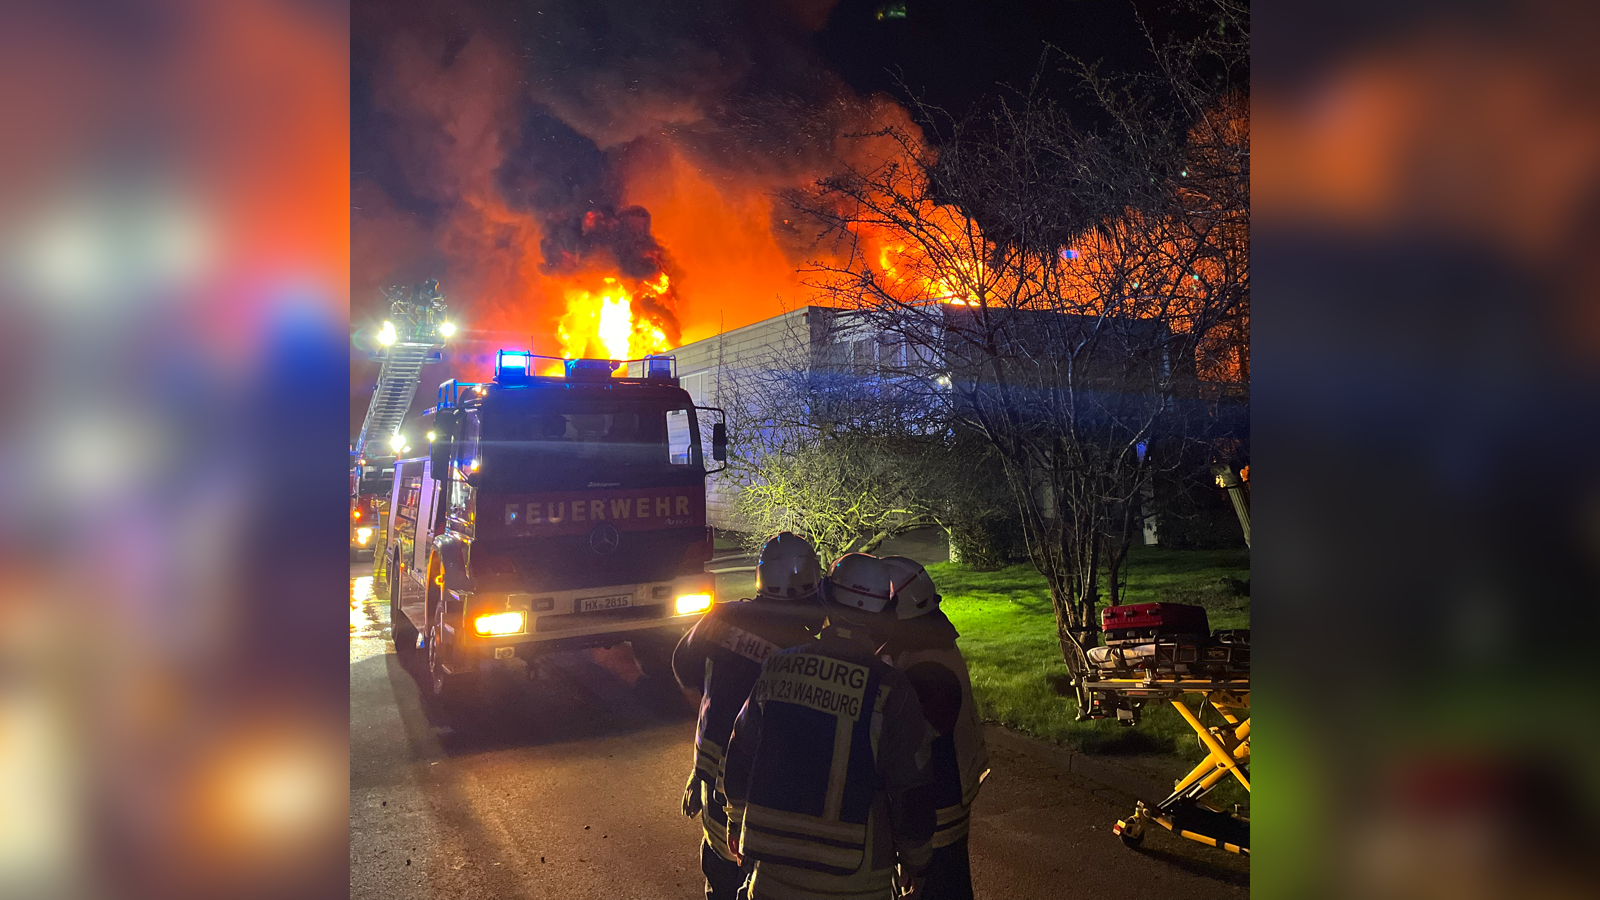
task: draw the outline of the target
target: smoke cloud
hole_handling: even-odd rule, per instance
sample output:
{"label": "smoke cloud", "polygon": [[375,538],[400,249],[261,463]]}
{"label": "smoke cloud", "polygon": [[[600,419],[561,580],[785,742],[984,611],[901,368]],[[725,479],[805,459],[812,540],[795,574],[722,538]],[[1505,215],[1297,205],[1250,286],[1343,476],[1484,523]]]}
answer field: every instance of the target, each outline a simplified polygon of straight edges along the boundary
{"label": "smoke cloud", "polygon": [[380,287],[437,277],[485,361],[495,346],[523,345],[532,336],[535,352],[552,352],[567,292],[583,278],[605,275],[644,284],[669,275],[671,287],[634,305],[670,338],[690,340],[765,317],[806,301],[798,269],[812,251],[774,211],[772,195],[834,171],[859,144],[845,136],[908,120],[893,100],[859,96],[827,67],[810,43],[834,2],[713,2],[690,5],[557,0],[541,3],[358,0],[353,9],[354,177],[353,320],[359,325],[382,320]]}

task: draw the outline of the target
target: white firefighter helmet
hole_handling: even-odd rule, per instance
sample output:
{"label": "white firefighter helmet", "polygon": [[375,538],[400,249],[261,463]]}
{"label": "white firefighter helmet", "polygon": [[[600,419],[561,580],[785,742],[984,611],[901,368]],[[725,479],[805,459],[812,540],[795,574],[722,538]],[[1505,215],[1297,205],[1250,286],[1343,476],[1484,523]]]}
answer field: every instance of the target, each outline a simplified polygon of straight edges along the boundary
{"label": "white firefighter helmet", "polygon": [[758,597],[781,600],[801,600],[810,598],[817,592],[821,579],[821,571],[814,548],[806,539],[786,530],[767,540],[763,546],[756,567],[756,590]]}
{"label": "white firefighter helmet", "polygon": [[828,577],[829,588],[827,594],[829,600],[850,609],[875,614],[883,612],[889,605],[893,588],[890,571],[882,560],[864,553],[850,553],[841,557],[833,564]]}
{"label": "white firefighter helmet", "polygon": [[902,620],[916,618],[938,610],[941,599],[931,578],[921,564],[909,558],[900,556],[889,556],[881,560],[888,569],[891,577],[893,606],[897,618]]}

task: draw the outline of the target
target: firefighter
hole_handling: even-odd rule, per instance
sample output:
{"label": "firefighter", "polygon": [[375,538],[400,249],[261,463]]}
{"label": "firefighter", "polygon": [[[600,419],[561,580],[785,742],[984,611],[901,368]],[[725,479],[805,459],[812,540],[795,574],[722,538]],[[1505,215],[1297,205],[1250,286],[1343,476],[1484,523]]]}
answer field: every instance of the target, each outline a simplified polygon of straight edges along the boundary
{"label": "firefighter", "polygon": [[716,787],[722,772],[725,749],[735,719],[749,695],[764,660],[774,651],[814,640],[824,619],[817,593],[822,579],[816,554],[809,541],[785,531],[765,542],[757,563],[755,600],[716,605],[680,642],[672,660],[675,676],[685,689],[703,692],[696,733],[695,763],[684,792],[682,810],[687,817],[701,816],[704,837],[700,856],[708,900],[733,900],[745,876],[729,847],[724,799]]}
{"label": "firefighter", "polygon": [[930,858],[934,819],[928,769],[933,731],[924,719],[916,693],[904,675],[873,655],[893,617],[884,613],[892,590],[887,568],[874,557],[850,553],[836,563],[823,587],[828,621],[819,640],[770,655],[730,737],[722,786],[729,805],[730,845],[750,867],[745,889],[750,900],[794,900],[826,896],[832,900],[890,900],[898,881],[915,898]]}
{"label": "firefighter", "polygon": [[885,557],[882,562],[890,569],[893,591],[890,605],[897,618],[888,640],[879,650],[880,657],[906,675],[918,693],[923,713],[938,735],[932,746],[933,793],[936,816],[932,861],[926,877],[925,900],[973,900],[968,847],[970,808],[980,786],[988,774],[988,758],[966,664],[956,644],[958,632],[939,607],[942,599],[922,565],[906,557]]}

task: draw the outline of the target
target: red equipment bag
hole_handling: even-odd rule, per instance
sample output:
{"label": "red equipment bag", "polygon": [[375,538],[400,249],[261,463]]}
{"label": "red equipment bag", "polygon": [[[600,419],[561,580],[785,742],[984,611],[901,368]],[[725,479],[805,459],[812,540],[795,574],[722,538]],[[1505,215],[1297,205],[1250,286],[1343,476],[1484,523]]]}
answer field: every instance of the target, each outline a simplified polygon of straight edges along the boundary
{"label": "red equipment bag", "polygon": [[1195,605],[1164,603],[1147,603],[1107,607],[1101,611],[1101,623],[1107,645],[1134,643],[1147,643],[1156,638],[1188,637],[1204,640],[1211,636],[1205,609]]}

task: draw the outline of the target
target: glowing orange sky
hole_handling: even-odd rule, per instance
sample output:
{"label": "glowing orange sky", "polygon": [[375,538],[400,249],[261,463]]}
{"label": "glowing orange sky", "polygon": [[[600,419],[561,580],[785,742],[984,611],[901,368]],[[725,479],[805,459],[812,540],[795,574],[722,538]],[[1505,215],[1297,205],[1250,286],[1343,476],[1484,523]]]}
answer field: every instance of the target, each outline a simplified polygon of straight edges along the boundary
{"label": "glowing orange sky", "polygon": [[797,263],[788,259],[771,233],[772,198],[758,185],[712,176],[698,170],[675,150],[662,164],[638,167],[628,173],[624,197],[651,210],[655,235],[668,250],[680,274],[676,278],[680,299],[679,315],[685,343],[760,320],[805,303],[808,293],[801,282]]}

